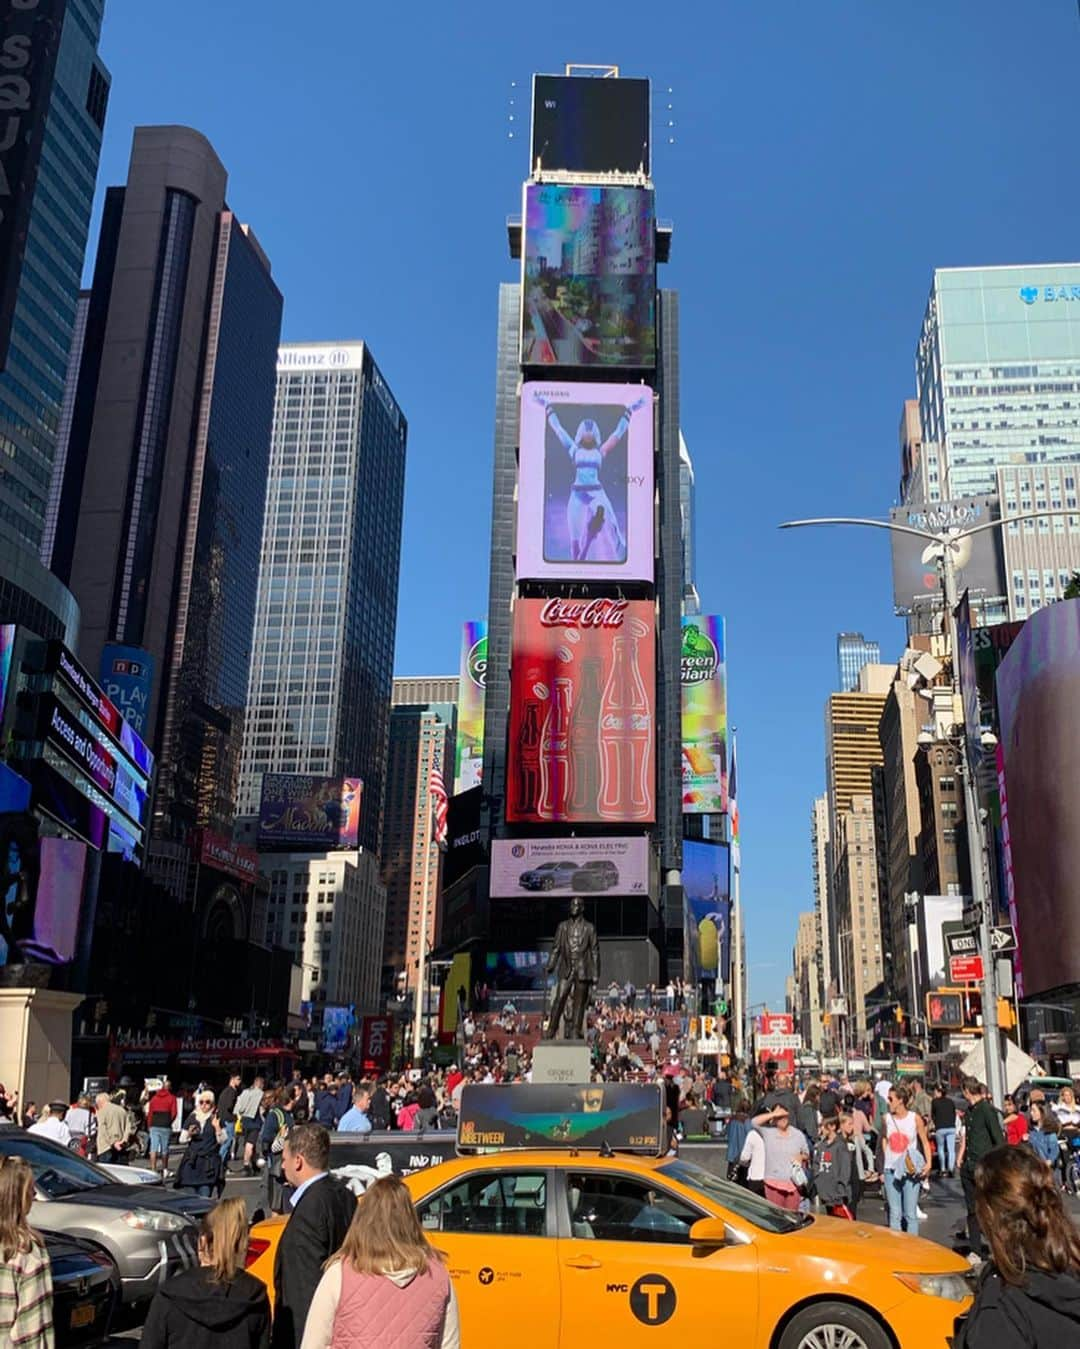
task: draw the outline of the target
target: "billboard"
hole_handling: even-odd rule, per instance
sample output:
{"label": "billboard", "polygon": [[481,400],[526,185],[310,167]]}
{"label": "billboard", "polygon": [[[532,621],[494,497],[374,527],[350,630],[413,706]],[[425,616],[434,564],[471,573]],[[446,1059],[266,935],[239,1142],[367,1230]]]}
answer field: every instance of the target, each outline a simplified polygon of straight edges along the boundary
{"label": "billboard", "polygon": [[460,658],[455,758],[454,793],[460,793],[477,786],[481,782],[483,754],[484,714],[487,655],[487,620],[475,620],[464,623]]}
{"label": "billboard", "polygon": [[357,847],[363,782],[359,778],[318,776],[302,774],[265,773],[262,780],[258,833],[258,847],[277,847],[298,850],[349,849]]}
{"label": "billboard", "polygon": [[390,1016],[370,1015],[362,1018],[361,1043],[361,1069],[366,1073],[382,1074],[389,1070],[394,1038],[394,1022]]}
{"label": "billboard", "polygon": [[1066,600],[1045,606],[1030,617],[998,669],[996,679],[1004,783],[1007,787],[1005,820],[1025,997],[1035,997],[1080,981],[1080,923],[1076,922],[1077,878],[1080,873],[1080,794],[1075,790],[1076,766],[1080,758],[1080,600]]}
{"label": "billboard", "polygon": [[652,581],[654,554],[653,422],[652,391],[645,385],[607,384],[551,384],[525,383],[521,396],[516,572],[518,579],[635,580]]}
{"label": "billboard", "polygon": [[684,946],[689,967],[688,976],[695,983],[705,979],[727,982],[730,975],[730,849],[728,845],[694,840],[683,840]]}
{"label": "billboard", "polygon": [[154,668],[154,657],[143,648],[107,642],[102,651],[100,670],[102,688],[129,725],[141,736],[147,735],[148,711],[152,688]]}
{"label": "billboard", "polygon": [[544,990],[547,986],[547,954],[540,951],[487,951],[485,955],[484,976],[491,987],[501,992],[509,991]]}
{"label": "billboard", "polygon": [[725,812],[728,808],[726,673],[724,618],[714,615],[683,617],[681,668],[682,709],[681,727],[682,743],[682,812],[688,814]]}
{"label": "billboard", "polygon": [[538,161],[543,169],[582,173],[625,173],[650,172],[650,91],[648,79],[575,77],[536,74],[533,79],[531,165],[534,170]]}
{"label": "billboard", "polygon": [[656,359],[655,216],[653,190],[640,187],[603,187],[529,183],[525,186],[522,315],[522,365],[531,366],[607,367],[638,369],[654,368]]}
{"label": "billboard", "polygon": [[571,600],[555,598],[516,600],[514,614],[506,819],[511,822],[652,822],[655,817],[654,760],[655,714],[655,604],[651,601],[612,599]]}
{"label": "billboard", "polygon": [[966,728],[965,737],[966,762],[970,773],[977,774],[982,755],[980,734],[981,728],[980,706],[974,650],[969,591],[965,590],[955,610],[957,653],[957,670],[959,690],[962,700],[964,723]]}
{"label": "billboard", "polygon": [[446,851],[443,857],[442,883],[445,890],[473,868],[485,864],[487,857],[481,821],[482,787],[476,786],[450,798],[448,805]]}
{"label": "billboard", "polygon": [[933,989],[949,982],[948,960],[945,942],[945,929],[953,924],[962,926],[964,899],[961,895],[924,895],[921,902],[920,917],[920,971],[923,987]]}
{"label": "billboard", "polygon": [[341,1005],[328,1004],[323,1007],[322,1024],[322,1038],[321,1047],[323,1052],[333,1054],[343,1053],[347,1046],[350,1032],[356,1024],[355,1004]]}
{"label": "billboard", "polygon": [[[920,601],[939,601],[941,592],[938,568],[934,558],[925,561],[923,556],[928,542],[907,534],[891,532],[894,605],[898,610],[907,611]],[[977,596],[1003,596],[1006,592],[999,529],[988,529],[962,542],[956,555],[957,594],[968,588]],[[890,510],[890,522],[930,531],[953,527],[964,529],[999,518],[998,500],[996,496],[963,498],[919,507],[896,507]]]}
{"label": "billboard", "polygon": [[11,684],[11,677],[16,629],[15,624],[1,624],[0,629],[0,729],[2,729],[8,691]]}
{"label": "billboard", "polygon": [[66,647],[57,640],[48,642],[45,672],[57,674],[103,727],[139,772],[148,779],[153,771],[154,756],[140,736]]}
{"label": "billboard", "polygon": [[607,1082],[583,1085],[543,1084],[514,1085],[469,1083],[462,1092],[458,1123],[458,1151],[486,1148],[601,1148],[605,1143],[613,1150],[661,1153],[666,1145],[666,1134],[662,1124],[664,1094],[657,1085]]}
{"label": "billboard", "polygon": [[561,838],[493,840],[489,891],[491,898],[519,898],[532,894],[558,893],[621,896],[649,893],[649,844],[645,836],[619,838]]}

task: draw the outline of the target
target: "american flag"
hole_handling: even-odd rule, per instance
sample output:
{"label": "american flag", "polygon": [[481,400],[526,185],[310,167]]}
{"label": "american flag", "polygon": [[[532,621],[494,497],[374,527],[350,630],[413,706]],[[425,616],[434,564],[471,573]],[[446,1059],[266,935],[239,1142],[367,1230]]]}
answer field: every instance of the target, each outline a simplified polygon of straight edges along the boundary
{"label": "american flag", "polygon": [[431,802],[434,840],[441,850],[446,848],[448,808],[448,798],[442,774],[438,768],[434,767],[430,771],[428,787],[429,797]]}

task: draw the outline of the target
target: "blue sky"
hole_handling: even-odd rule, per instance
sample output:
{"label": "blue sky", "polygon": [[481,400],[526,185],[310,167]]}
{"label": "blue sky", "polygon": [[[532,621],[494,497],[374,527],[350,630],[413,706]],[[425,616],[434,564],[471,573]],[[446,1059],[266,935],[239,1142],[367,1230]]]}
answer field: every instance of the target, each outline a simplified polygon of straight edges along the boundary
{"label": "blue sky", "polygon": [[561,70],[565,61],[609,62],[654,81],[654,165],[659,214],[675,221],[673,253],[660,282],[682,292],[682,421],[698,476],[698,584],[706,607],[727,615],[731,712],[738,729],[745,904],[753,1000],[781,1004],[798,910],[810,906],[809,803],[823,785],[823,704],[835,683],[835,632],[859,628],[898,656],[903,628],[892,615],[887,538],[842,531],[775,532],[781,519],[823,513],[883,515],[896,495],[901,401],[913,393],[913,351],[933,266],[1077,259],[1080,28],[1074,0],[909,0],[901,5],[848,0],[603,5],[555,0],[533,8],[490,3],[397,5],[335,0],[307,6],[279,0],[108,0],[102,52],[114,75],[100,185],[123,182],[134,125],[179,121],[209,136],[230,173],[229,205],[256,229],[286,298],[284,334],[288,340],[366,338],[411,422],[396,670],[411,674],[455,671],[461,622],[486,612],[497,283],[516,277],[505,244],[505,216],[520,210],[531,72]]}

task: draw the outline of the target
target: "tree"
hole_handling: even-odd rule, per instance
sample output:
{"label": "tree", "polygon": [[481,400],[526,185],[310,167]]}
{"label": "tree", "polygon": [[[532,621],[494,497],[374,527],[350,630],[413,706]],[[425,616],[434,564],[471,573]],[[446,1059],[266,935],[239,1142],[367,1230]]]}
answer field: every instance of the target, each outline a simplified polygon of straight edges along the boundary
{"label": "tree", "polygon": [[1074,571],[1063,593],[1063,599],[1080,599],[1080,571]]}

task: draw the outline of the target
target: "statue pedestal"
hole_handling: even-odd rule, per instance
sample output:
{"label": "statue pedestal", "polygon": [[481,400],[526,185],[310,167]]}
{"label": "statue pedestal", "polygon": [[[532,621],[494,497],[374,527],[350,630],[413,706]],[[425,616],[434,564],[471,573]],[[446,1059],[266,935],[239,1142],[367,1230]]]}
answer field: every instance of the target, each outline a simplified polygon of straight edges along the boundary
{"label": "statue pedestal", "polygon": [[585,1041],[542,1041],[534,1048],[532,1060],[532,1083],[537,1084],[588,1084],[591,1080],[591,1057],[589,1047]]}
{"label": "statue pedestal", "polygon": [[20,1108],[33,1099],[39,1107],[52,1100],[69,1100],[71,1091],[72,1015],[85,996],[42,988],[17,988],[1,987],[0,992],[0,1080],[10,1089],[18,1089]]}

